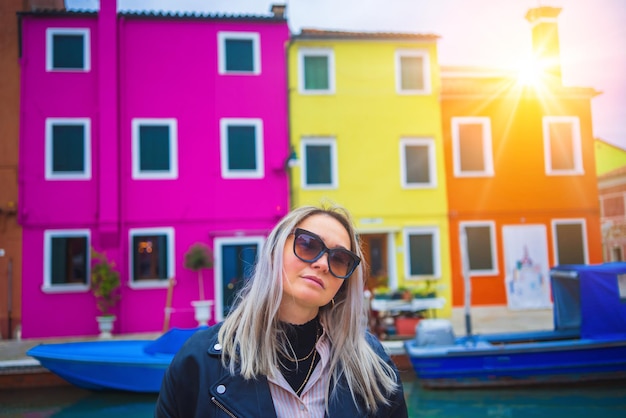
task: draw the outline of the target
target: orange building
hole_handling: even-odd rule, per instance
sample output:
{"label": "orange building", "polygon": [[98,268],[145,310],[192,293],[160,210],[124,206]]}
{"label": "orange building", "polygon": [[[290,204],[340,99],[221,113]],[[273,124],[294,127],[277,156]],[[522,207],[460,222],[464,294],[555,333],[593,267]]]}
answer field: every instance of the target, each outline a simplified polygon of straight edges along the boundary
{"label": "orange building", "polygon": [[470,68],[442,68],[442,117],[450,220],[453,306],[463,305],[466,297],[465,278],[471,277],[471,304],[476,305],[507,305],[512,309],[546,308],[551,305],[548,271],[555,264],[602,262],[602,246],[590,99],[599,93],[590,88],[562,86],[557,18],[561,8],[541,7],[530,10],[526,16],[531,25],[534,55],[539,69],[532,83],[519,78],[517,73]]}

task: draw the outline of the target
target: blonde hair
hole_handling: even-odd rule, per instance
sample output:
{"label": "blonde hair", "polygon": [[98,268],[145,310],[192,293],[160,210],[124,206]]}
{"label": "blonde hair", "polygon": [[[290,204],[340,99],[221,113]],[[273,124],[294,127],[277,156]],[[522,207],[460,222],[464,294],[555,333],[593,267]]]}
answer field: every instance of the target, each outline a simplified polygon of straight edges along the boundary
{"label": "blonde hair", "polygon": [[[350,235],[351,250],[363,259],[359,242],[349,214],[344,208],[337,205],[324,207],[306,206],[291,211],[271,231],[258,257],[254,272],[237,296],[233,309],[225,319],[219,333],[219,338],[223,348],[222,362],[233,374],[238,373],[246,379],[253,379],[259,375],[276,376],[280,373],[277,353],[286,351],[286,340],[278,318],[278,313],[283,291],[282,279],[283,249],[290,234],[305,219],[314,215],[324,215],[331,216],[342,224]],[[343,374],[356,405],[359,398],[363,400],[367,409],[375,413],[379,404],[388,404],[388,395],[398,389],[399,383],[393,368],[377,355],[365,339],[367,323],[367,308],[364,302],[364,267],[362,262],[350,277],[343,284],[334,299],[334,303],[320,308],[319,314],[320,320],[331,343],[330,365],[333,381],[338,382]],[[326,405],[329,397],[327,389]]]}

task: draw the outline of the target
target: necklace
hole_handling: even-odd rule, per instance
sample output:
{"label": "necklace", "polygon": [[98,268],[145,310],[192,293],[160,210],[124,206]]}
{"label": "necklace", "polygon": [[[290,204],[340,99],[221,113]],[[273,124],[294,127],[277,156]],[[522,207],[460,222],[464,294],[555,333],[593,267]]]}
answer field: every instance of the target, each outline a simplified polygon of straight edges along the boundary
{"label": "necklace", "polygon": [[285,357],[291,362],[299,362],[307,360],[316,350],[315,349],[315,343],[312,349],[306,356],[302,358],[298,358],[292,359],[291,357],[287,356]]}
{"label": "necklace", "polygon": [[320,335],[319,334],[319,327],[320,326],[316,327],[316,337],[312,349],[305,357],[301,358],[297,358],[297,357],[294,359],[289,356],[285,355],[285,358],[291,362],[299,362],[307,360],[310,357],[315,353],[316,349],[316,345]]}
{"label": "necklace", "polygon": [[316,352],[315,347],[313,353],[313,358],[307,374],[303,382],[296,392],[296,396],[300,396],[301,392],[309,380],[313,369],[314,367],[316,356],[317,350]]}

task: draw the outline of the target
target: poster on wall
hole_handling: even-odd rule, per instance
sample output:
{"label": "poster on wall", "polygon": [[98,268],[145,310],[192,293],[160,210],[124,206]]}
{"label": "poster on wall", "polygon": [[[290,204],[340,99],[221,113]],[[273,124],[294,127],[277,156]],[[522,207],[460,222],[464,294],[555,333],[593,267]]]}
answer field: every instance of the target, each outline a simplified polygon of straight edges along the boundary
{"label": "poster on wall", "polygon": [[549,276],[547,234],[545,225],[509,225],[503,227],[503,238],[506,274],[505,283],[508,307],[513,310],[536,309],[548,308],[552,306]]}

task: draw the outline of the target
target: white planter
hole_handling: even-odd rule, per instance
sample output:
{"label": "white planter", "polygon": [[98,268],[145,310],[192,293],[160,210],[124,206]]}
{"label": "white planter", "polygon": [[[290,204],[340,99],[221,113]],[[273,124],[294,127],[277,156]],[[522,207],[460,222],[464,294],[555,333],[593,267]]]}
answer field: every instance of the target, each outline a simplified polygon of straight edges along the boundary
{"label": "white planter", "polygon": [[208,326],[208,322],[211,318],[211,309],[213,305],[213,300],[199,300],[197,301],[192,301],[191,304],[195,310],[195,318],[198,323],[198,326]]}
{"label": "white planter", "polygon": [[111,333],[116,316],[97,316],[96,319],[98,323],[100,332],[99,338],[107,339],[112,337],[112,333]]}

